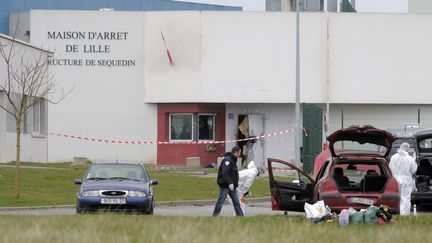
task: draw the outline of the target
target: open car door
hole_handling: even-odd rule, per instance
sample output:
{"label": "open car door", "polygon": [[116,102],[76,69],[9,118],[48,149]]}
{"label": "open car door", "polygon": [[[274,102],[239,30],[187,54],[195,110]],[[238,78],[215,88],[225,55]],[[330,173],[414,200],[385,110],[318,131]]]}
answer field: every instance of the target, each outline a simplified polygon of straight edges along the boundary
{"label": "open car door", "polygon": [[[272,210],[293,211],[304,212],[304,203],[312,203],[315,183],[313,179],[303,171],[297,167],[287,162],[272,158],[268,158],[268,166],[272,206]],[[295,174],[287,173],[294,170]]]}

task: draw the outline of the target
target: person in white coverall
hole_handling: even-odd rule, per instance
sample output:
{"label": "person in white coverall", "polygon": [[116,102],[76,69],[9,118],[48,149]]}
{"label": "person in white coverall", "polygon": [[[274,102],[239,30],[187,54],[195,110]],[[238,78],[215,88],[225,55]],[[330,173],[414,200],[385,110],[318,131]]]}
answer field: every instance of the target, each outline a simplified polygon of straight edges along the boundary
{"label": "person in white coverall", "polygon": [[400,215],[410,215],[411,207],[411,193],[413,190],[414,184],[415,182],[413,176],[416,172],[417,168],[417,165],[414,158],[408,154],[410,146],[408,143],[402,143],[398,152],[391,157],[389,166],[393,174],[399,185],[400,195]]}
{"label": "person in white coverall", "polygon": [[[236,189],[238,197],[239,197],[240,205],[244,215],[245,215],[245,210],[244,195],[248,193],[250,188],[253,184],[256,178],[259,174],[259,171],[254,162],[255,161],[250,161],[248,165],[247,169],[246,169],[239,171],[239,180],[237,189]],[[232,204],[232,202],[229,197],[228,199],[231,204]]]}

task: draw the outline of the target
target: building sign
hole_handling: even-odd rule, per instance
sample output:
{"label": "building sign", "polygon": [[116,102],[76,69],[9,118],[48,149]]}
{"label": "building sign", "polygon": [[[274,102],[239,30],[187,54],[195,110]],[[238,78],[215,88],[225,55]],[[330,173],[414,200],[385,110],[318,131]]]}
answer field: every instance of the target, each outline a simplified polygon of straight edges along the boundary
{"label": "building sign", "polygon": [[84,41],[85,44],[76,44],[72,43],[65,44],[62,51],[69,54],[92,54],[91,58],[88,59],[84,58],[60,58],[54,57],[50,59],[49,64],[53,66],[95,66],[112,68],[113,67],[119,67],[136,66],[136,59],[112,59],[106,58],[106,55],[102,58],[93,58],[98,55],[108,54],[112,53],[111,45],[112,41],[124,42],[128,40],[129,32],[97,32],[75,31],[47,31],[47,38],[50,40],[77,40]]}

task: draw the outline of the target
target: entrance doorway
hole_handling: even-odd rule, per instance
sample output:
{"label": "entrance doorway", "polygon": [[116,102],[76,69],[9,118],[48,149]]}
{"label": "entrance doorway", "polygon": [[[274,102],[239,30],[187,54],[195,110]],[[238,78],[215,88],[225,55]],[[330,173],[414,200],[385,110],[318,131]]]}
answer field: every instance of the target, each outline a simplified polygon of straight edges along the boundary
{"label": "entrance doorway", "polygon": [[[242,114],[238,116],[238,131],[237,138],[240,139],[251,138],[264,135],[265,129],[265,125],[264,114],[256,113],[249,114]],[[265,139],[259,139],[257,140],[240,141],[236,144],[241,148],[242,163],[242,167],[246,167],[249,162],[253,160],[257,166],[264,166],[265,158]]]}

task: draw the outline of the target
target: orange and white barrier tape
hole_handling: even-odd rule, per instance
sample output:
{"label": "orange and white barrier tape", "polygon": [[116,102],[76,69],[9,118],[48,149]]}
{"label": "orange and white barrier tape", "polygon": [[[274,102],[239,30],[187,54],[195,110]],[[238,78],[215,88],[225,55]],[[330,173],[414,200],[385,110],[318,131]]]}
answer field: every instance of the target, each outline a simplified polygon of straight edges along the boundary
{"label": "orange and white barrier tape", "polygon": [[[91,141],[96,142],[108,143],[121,144],[221,144],[237,142],[242,141],[247,141],[254,140],[263,139],[274,136],[282,135],[282,134],[294,132],[294,129],[288,129],[288,130],[277,132],[271,133],[264,135],[258,136],[242,139],[231,140],[225,141],[134,141],[120,140],[102,139],[85,137],[58,133],[49,133],[49,135],[57,136],[74,139]],[[306,136],[307,136],[306,130],[303,129]]]}

